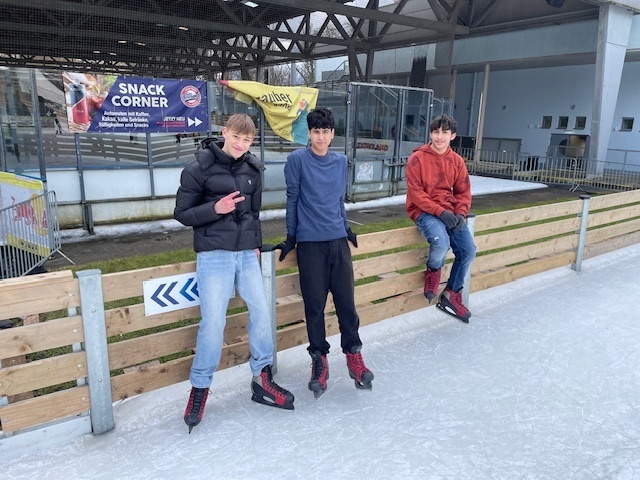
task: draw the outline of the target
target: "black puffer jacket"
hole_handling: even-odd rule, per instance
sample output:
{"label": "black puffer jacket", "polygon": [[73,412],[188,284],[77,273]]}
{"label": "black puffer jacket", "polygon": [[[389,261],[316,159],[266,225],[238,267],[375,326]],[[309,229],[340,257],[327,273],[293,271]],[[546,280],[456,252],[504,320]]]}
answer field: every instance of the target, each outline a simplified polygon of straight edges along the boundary
{"label": "black puffer jacket", "polygon": [[[218,249],[236,251],[258,248],[262,247],[262,237],[259,216],[262,189],[261,176],[262,164],[255,156],[248,152],[236,160],[222,151],[223,142],[218,142],[211,137],[202,141],[196,153],[196,160],[190,163],[184,168],[176,198],[174,218],[184,225],[194,227],[194,248],[196,252]],[[246,199],[236,204],[236,209],[229,214],[219,215],[214,211],[214,204],[223,197],[237,190]]]}

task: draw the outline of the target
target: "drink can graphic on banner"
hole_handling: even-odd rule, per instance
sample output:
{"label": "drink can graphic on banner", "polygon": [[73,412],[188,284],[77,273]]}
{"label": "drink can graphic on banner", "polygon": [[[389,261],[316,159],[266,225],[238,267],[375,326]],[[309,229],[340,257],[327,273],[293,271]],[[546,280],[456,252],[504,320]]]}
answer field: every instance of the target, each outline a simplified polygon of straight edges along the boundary
{"label": "drink can graphic on banner", "polygon": [[88,124],[90,120],[86,95],[86,89],[84,85],[80,84],[70,84],[71,107],[71,119],[74,124]]}

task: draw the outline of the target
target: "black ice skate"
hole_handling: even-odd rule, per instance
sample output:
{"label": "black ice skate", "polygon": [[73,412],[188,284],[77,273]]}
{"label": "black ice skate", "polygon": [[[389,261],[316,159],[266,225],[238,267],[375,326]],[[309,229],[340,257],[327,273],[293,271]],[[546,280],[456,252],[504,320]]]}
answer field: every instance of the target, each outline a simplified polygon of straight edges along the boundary
{"label": "black ice skate", "polygon": [[273,380],[271,366],[267,365],[262,370],[259,376],[254,376],[251,384],[252,392],[252,400],[262,404],[289,410],[294,410],[294,395],[290,392],[276,384]]}
{"label": "black ice skate", "polygon": [[202,420],[205,406],[209,392],[209,388],[198,388],[192,387],[187,407],[184,414],[184,421],[189,426],[189,435],[193,428],[199,424]]}
{"label": "black ice skate", "polygon": [[362,356],[360,352],[361,348],[360,346],[354,346],[346,354],[346,359],[350,377],[354,380],[356,388],[361,389],[366,389],[371,390],[372,386],[372,380],[374,379],[374,375],[365,365]]}
{"label": "black ice skate", "polygon": [[308,385],[309,390],[313,391],[316,399],[317,399],[326,391],[327,385],[327,381],[329,377],[328,361],[326,356],[318,352],[311,353],[312,363],[312,371],[311,378]]}
{"label": "black ice skate", "polygon": [[448,314],[453,316],[466,323],[469,323],[469,319],[471,316],[470,312],[463,303],[461,291],[456,292],[448,288],[446,288],[440,296],[439,301],[436,306],[441,310]]}

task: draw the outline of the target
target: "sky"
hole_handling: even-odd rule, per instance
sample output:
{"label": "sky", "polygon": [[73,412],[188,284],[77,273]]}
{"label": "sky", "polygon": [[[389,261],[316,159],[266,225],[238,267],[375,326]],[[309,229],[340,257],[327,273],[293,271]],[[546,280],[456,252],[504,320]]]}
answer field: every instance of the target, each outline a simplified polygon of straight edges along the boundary
{"label": "sky", "polygon": [[[288,479],[581,479],[640,479],[640,315],[636,301],[639,288],[640,244],[583,261],[580,273],[565,266],[470,295],[471,322],[467,325],[430,306],[360,328],[365,362],[375,375],[372,391],[357,390],[348,374],[338,335],[330,337],[328,390],[317,400],[309,390],[310,360],[304,344],[278,353],[276,381],[296,395],[293,412],[251,402],[249,366],[245,364],[216,372],[202,423],[189,435],[183,417],[191,385],[186,381],[114,404],[116,430],[100,436],[77,433],[82,427],[69,427],[69,431],[0,437],[1,479]],[[72,422],[88,422],[87,417],[80,417]]]}

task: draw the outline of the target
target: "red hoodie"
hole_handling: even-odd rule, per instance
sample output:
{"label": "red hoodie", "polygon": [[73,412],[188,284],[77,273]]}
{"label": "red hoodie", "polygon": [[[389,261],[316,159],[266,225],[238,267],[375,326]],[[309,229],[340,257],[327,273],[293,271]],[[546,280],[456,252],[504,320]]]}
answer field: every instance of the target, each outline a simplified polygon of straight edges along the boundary
{"label": "red hoodie", "polygon": [[415,221],[423,212],[439,217],[445,209],[455,214],[461,214],[467,217],[471,204],[471,187],[468,173],[463,159],[449,148],[441,155],[434,151],[429,143],[414,150],[408,160],[406,171],[407,194],[406,199],[406,210],[411,219]]}

